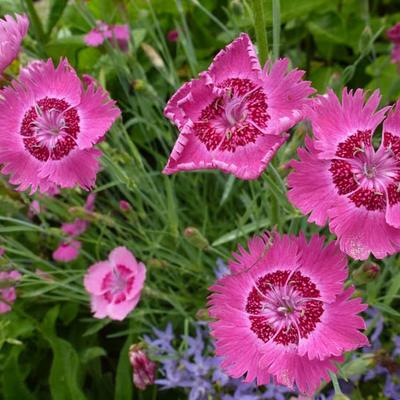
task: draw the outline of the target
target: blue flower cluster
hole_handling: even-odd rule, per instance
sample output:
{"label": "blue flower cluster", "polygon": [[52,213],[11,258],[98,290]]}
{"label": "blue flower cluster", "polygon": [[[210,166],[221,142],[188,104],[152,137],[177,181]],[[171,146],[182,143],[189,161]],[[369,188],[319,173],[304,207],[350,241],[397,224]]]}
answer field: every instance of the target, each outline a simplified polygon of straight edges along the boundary
{"label": "blue flower cluster", "polygon": [[172,325],[169,323],[165,331],[154,329],[154,337],[145,336],[145,340],[150,348],[150,355],[159,361],[162,378],[154,382],[164,389],[182,388],[188,391],[190,400],[206,400],[210,398],[225,400],[260,400],[264,399],[285,400],[285,393],[290,393],[287,388],[271,384],[262,389],[257,388],[255,384],[247,384],[238,379],[233,379],[227,376],[220,368],[220,359],[213,356],[214,349],[209,337],[209,332],[207,324],[203,322],[194,323],[195,336],[184,335],[179,339],[174,335]]}

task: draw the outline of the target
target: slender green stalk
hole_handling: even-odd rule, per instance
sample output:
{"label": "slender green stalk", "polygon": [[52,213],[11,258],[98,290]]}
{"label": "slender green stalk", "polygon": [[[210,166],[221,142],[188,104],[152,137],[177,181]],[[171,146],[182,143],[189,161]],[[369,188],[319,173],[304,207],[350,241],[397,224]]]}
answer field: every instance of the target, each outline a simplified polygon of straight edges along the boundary
{"label": "slender green stalk", "polygon": [[262,65],[263,65],[268,57],[268,41],[265,22],[264,9],[263,4],[263,0],[252,0],[251,4],[253,13],[254,25],[260,61]]}
{"label": "slender green stalk", "polygon": [[280,0],[273,0],[272,3],[273,25],[273,59],[275,60],[279,58],[280,48],[280,32],[281,26],[280,5]]}
{"label": "slender green stalk", "polygon": [[343,394],[342,393],[336,374],[330,371],[329,370],[329,375],[330,375],[335,392],[336,396],[337,395]]}

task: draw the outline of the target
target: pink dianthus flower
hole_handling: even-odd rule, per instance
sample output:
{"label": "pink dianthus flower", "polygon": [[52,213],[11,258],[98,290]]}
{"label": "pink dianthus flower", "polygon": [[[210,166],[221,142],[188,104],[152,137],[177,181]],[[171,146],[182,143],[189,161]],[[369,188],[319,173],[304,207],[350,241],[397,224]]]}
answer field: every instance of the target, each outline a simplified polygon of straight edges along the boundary
{"label": "pink dianthus flower", "polygon": [[119,47],[123,51],[127,51],[130,35],[129,25],[125,24],[110,25],[102,21],[97,21],[95,28],[85,35],[84,40],[87,45],[91,47],[97,47],[103,44],[106,39],[110,40],[113,45]]}
{"label": "pink dianthus flower", "polygon": [[17,190],[25,190],[31,186],[31,192],[38,190],[46,192],[56,185],[65,188],[71,188],[77,185],[89,190],[94,184],[99,167],[98,159],[102,153],[93,146],[102,139],[120,113],[114,102],[102,88],[94,84],[84,86],[73,69],[64,58],[56,68],[51,61],[34,63],[28,68],[21,71],[19,81],[13,81],[11,85],[2,90],[0,101],[0,162],[3,166],[1,173],[10,175],[10,183],[17,185]]}
{"label": "pink dianthus flower", "polygon": [[211,323],[212,334],[216,340],[216,354],[222,357],[222,367],[231,377],[238,378],[244,376],[247,383],[256,380],[258,385],[274,382],[296,389],[311,396],[323,380],[329,381],[328,371],[336,371],[335,362],[342,362],[344,352],[368,345],[368,340],[359,330],[365,328],[365,322],[357,314],[366,308],[359,299],[350,299],[355,289],[345,289],[343,284],[347,276],[347,265],[345,257],[333,242],[324,247],[323,239],[315,234],[308,243],[304,237],[274,235],[271,240],[269,236],[255,237],[248,242],[249,253],[239,246],[239,253],[234,253],[235,260],[230,262],[231,274],[221,278],[210,288],[209,313],[217,321]]}
{"label": "pink dianthus flower", "polygon": [[267,62],[263,70],[257,58],[252,42],[247,34],[243,34],[217,54],[208,70],[200,74],[199,78],[184,84],[172,97],[163,112],[181,131],[163,173],[170,174],[180,171],[207,169],[219,169],[242,179],[255,179],[259,177],[275,153],[287,138],[286,131],[302,119],[302,109],[307,100],[307,96],[313,92],[309,82],[300,80],[305,72],[298,70],[287,72],[289,60],[281,59],[274,63]]}
{"label": "pink dianthus flower", "polygon": [[79,256],[79,252],[81,247],[81,242],[80,242],[76,240],[69,239],[61,242],[58,248],[54,251],[52,256],[55,261],[64,262],[70,262],[74,260]]}
{"label": "pink dianthus flower", "polygon": [[0,314],[6,313],[11,311],[11,304],[16,300],[16,296],[15,283],[17,281],[21,278],[21,274],[17,271],[4,272],[4,271],[0,273],[0,282],[3,286],[7,281],[8,283],[5,287],[0,287]]}
{"label": "pink dianthus flower", "polygon": [[143,263],[137,261],[133,254],[129,250],[124,247],[117,247],[110,254],[108,260],[99,262],[91,266],[87,272],[84,279],[84,287],[91,296],[91,307],[95,318],[103,318],[107,317],[117,320],[123,320],[136,306],[140,299],[146,275],[146,269]]}
{"label": "pink dianthus flower", "polygon": [[0,77],[3,72],[16,58],[20,50],[22,40],[26,35],[28,31],[29,21],[26,15],[20,15],[16,14],[15,19],[9,15],[5,15],[4,19],[0,19]]}
{"label": "pink dianthus flower", "polygon": [[381,142],[377,150],[373,147],[373,135],[375,130],[385,117],[388,106],[376,112],[380,99],[379,91],[375,91],[366,103],[361,88],[354,92],[344,89],[341,103],[332,90],[327,95],[317,97],[309,113],[315,139],[306,138],[306,148],[298,151],[300,161],[292,161],[293,172],[288,176],[288,183],[291,189],[288,194],[289,200],[304,213],[310,215],[308,220],[322,226],[328,221],[331,232],[337,235],[341,250],[356,259],[367,259],[371,253],[378,259],[400,251],[400,101],[384,122]]}

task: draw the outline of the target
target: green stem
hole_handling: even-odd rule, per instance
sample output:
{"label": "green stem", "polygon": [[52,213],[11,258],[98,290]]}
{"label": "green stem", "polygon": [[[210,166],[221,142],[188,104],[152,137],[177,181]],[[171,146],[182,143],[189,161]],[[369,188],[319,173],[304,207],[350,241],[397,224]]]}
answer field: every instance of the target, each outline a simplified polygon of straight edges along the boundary
{"label": "green stem", "polygon": [[342,392],[337,378],[336,374],[331,371],[329,371],[329,375],[330,375],[335,392],[336,395],[342,394]]}
{"label": "green stem", "polygon": [[266,31],[265,18],[264,13],[263,0],[252,0],[252,7],[254,23],[254,28],[255,30],[258,49],[261,65],[263,65],[267,59],[268,55],[268,40]]}
{"label": "green stem", "polygon": [[272,3],[273,25],[273,59],[275,60],[279,58],[280,46],[280,31],[281,27],[280,8],[280,0],[273,0]]}

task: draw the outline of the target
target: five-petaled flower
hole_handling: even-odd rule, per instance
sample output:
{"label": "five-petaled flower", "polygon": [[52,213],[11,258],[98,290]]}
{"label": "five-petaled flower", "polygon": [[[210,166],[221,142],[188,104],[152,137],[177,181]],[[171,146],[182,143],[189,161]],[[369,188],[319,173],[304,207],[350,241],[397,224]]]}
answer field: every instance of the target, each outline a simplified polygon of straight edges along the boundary
{"label": "five-petaled flower", "polygon": [[0,162],[3,166],[1,173],[10,175],[10,183],[17,185],[17,190],[25,190],[31,186],[31,192],[38,190],[46,192],[56,185],[65,188],[71,188],[77,185],[89,190],[94,184],[99,166],[98,158],[102,153],[93,146],[102,139],[120,113],[114,101],[110,100],[108,93],[94,83],[84,86],[71,66],[63,58],[56,69],[51,60],[46,62],[36,61],[27,68],[22,70],[18,81],[13,81],[10,86],[3,89],[0,101]]}
{"label": "five-petaled flower", "polygon": [[337,235],[342,251],[356,259],[367,259],[371,252],[378,259],[400,251],[400,101],[384,121],[382,139],[379,147],[375,151],[372,134],[384,118],[387,107],[376,112],[380,99],[379,91],[375,91],[365,104],[364,92],[359,88],[355,93],[344,89],[341,104],[332,90],[325,96],[318,96],[309,113],[313,129],[314,139],[306,138],[306,149],[298,150],[300,161],[292,161],[293,171],[288,178],[290,189],[288,196],[290,201],[304,213],[310,213],[309,221],[322,226],[328,221],[331,232]]}
{"label": "five-petaled flower", "polygon": [[231,274],[220,279],[210,288],[212,293],[209,300],[210,314],[217,321],[211,323],[212,333],[216,340],[216,355],[223,357],[222,366],[229,375],[235,378],[245,376],[245,381],[250,382],[256,379],[259,385],[275,382],[292,388],[296,386],[300,392],[311,395],[318,387],[322,379],[329,380],[328,371],[336,371],[335,362],[342,362],[344,352],[368,345],[368,340],[358,329],[365,329],[365,322],[357,314],[366,308],[359,299],[351,299],[354,288],[344,289],[343,284],[347,276],[347,266],[345,257],[333,242],[324,247],[323,239],[315,234],[308,244],[304,236],[256,237],[249,241],[249,253],[239,247],[240,253],[233,254],[236,260],[229,263]]}
{"label": "five-petaled flower", "polygon": [[287,72],[288,60],[282,59],[273,64],[269,61],[262,70],[250,39],[247,34],[243,34],[216,56],[208,71],[201,73],[199,77],[183,85],[168,102],[164,113],[181,131],[164,171],[168,175],[179,171],[205,169],[219,169],[242,179],[255,179],[259,177],[275,153],[287,138],[285,132],[302,119],[302,110],[307,100],[307,96],[313,92],[309,82],[300,80],[305,72],[298,70]]}
{"label": "five-petaled flower", "polygon": [[129,250],[124,247],[118,247],[111,252],[108,260],[99,262],[90,267],[84,278],[84,286],[91,296],[91,306],[95,318],[103,318],[107,317],[117,320],[123,320],[136,306],[140,298],[146,275],[146,269],[143,263],[137,261],[133,254]]}

